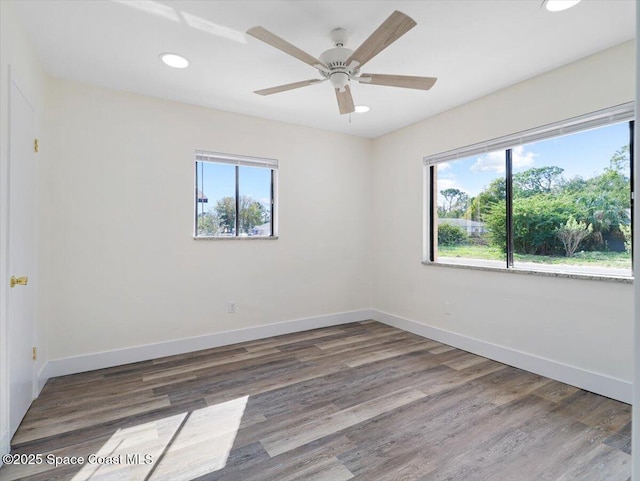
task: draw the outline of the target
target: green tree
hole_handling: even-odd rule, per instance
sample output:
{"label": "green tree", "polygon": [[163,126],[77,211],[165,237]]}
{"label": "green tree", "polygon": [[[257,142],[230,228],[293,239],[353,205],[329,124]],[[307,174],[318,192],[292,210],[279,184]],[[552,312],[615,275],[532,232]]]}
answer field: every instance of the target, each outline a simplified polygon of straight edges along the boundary
{"label": "green tree", "polygon": [[240,232],[249,234],[254,227],[265,223],[269,221],[269,216],[267,211],[264,206],[260,203],[247,196],[241,196],[240,201],[239,226]]}
{"label": "green tree", "polygon": [[545,166],[547,167],[531,168],[523,172],[514,174],[513,179],[514,196],[521,196],[528,197],[534,195],[545,193],[550,193],[560,185],[564,169],[556,166]]}
{"label": "green tree", "polygon": [[604,234],[614,229],[619,229],[619,225],[627,218],[625,208],[614,195],[606,192],[591,192],[580,197],[578,201],[582,208],[583,217],[593,226],[593,240],[596,247],[602,246],[604,242]]}
{"label": "green tree", "polygon": [[490,213],[493,207],[498,204],[504,204],[506,196],[506,184],[504,178],[498,178],[493,180],[487,188],[471,200],[465,217],[478,222],[484,222],[486,218]]}
{"label": "green tree", "polygon": [[[239,200],[239,214],[238,221],[240,233],[250,234],[254,227],[270,221],[270,213],[261,203],[248,196],[242,195]],[[236,212],[236,203],[234,197],[225,197],[218,200],[214,209],[222,233],[228,233],[235,232]]]}
{"label": "green tree", "polygon": [[[572,215],[576,215],[576,206],[571,197],[551,194],[540,194],[535,196],[514,198],[513,203],[513,231],[514,249],[516,253],[527,254],[550,255],[562,252],[562,246],[555,232],[558,227],[564,225],[567,219]],[[491,243],[506,250],[506,207],[504,202],[495,205],[490,214],[485,216]]]}
{"label": "green tree", "polygon": [[[563,169],[556,166],[533,168],[514,175],[513,221],[514,247],[516,253],[549,255],[567,253],[557,234],[558,229],[566,228],[568,220],[572,215],[577,224],[591,225],[592,233],[582,240],[585,249],[598,250],[605,246],[605,240],[611,237],[622,239],[624,235],[624,226],[629,223],[630,193],[629,170],[629,146],[624,146],[616,151],[610,160],[609,165],[602,173],[586,180],[578,176],[567,181],[562,178]],[[495,180],[472,200],[464,217],[486,223],[491,243],[504,249],[506,245],[506,226],[505,179],[501,178]]]}
{"label": "green tree", "polygon": [[219,220],[215,212],[211,211],[203,213],[198,216],[198,235],[205,236],[214,236],[220,234],[220,229]]}
{"label": "green tree", "polygon": [[217,201],[214,210],[219,221],[221,233],[232,233],[235,229],[236,205],[234,197],[223,197]]}
{"label": "green tree", "polygon": [[630,186],[629,179],[622,173],[608,167],[602,174],[586,181],[584,188],[574,194],[576,202],[579,206],[582,213],[581,218],[586,222],[592,224],[593,228],[592,242],[594,248],[601,248],[604,243],[604,235],[611,231],[619,230],[619,226],[629,221],[627,211],[630,207]]}
{"label": "green tree", "polygon": [[444,205],[439,208],[439,214],[443,217],[452,217],[456,218],[461,217],[468,208],[469,200],[468,194],[456,188],[450,188],[439,191],[444,199]]}
{"label": "green tree", "polygon": [[615,152],[610,160],[610,169],[614,170],[623,174],[630,171],[630,154],[629,145],[625,145],[619,149]]}
{"label": "green tree", "polygon": [[561,192],[568,194],[576,194],[583,191],[587,188],[588,182],[581,177],[577,176],[567,181],[563,181],[561,187]]}

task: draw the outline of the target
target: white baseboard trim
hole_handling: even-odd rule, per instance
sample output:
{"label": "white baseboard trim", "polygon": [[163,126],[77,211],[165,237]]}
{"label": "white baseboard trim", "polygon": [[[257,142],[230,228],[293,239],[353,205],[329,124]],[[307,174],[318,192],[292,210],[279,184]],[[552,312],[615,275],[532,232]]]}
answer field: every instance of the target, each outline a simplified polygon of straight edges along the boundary
{"label": "white baseboard trim", "polygon": [[383,323],[430,339],[540,375],[627,403],[632,403],[632,383],[602,374],[590,371],[520,351],[473,338],[373,309],[370,317]]}
{"label": "white baseboard trim", "polygon": [[202,336],[187,338],[109,351],[94,353],[66,358],[50,360],[44,365],[38,376],[38,384],[43,386],[49,378],[143,361],[227,345],[275,336],[371,319],[373,311],[368,309],[324,315],[217,333]]}
{"label": "white baseboard trim", "polygon": [[38,397],[47,381],[49,378],[47,374],[48,363],[46,361],[41,367],[37,375],[36,382],[36,390],[35,394],[34,399]]}

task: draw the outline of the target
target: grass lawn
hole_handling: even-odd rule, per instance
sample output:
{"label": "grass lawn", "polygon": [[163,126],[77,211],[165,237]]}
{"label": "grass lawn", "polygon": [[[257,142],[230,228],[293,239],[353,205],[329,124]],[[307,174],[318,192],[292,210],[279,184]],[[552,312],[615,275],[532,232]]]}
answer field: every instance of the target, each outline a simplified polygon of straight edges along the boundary
{"label": "grass lawn", "polygon": [[[592,252],[577,252],[573,257],[569,258],[562,256],[550,256],[514,254],[514,261],[539,263],[544,264],[583,265],[596,265],[604,267],[625,268],[631,268],[631,258],[629,253],[607,252],[594,251]],[[505,260],[505,255],[500,248],[487,246],[465,245],[460,245],[456,246],[438,246],[438,255],[442,257],[452,257],[495,260]]]}

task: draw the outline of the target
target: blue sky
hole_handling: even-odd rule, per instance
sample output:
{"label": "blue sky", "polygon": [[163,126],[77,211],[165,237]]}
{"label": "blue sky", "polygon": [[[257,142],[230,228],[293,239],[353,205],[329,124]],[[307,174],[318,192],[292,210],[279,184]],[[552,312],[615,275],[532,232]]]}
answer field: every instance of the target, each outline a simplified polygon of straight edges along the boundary
{"label": "blue sky", "polygon": [[[563,176],[566,180],[579,175],[585,179],[602,173],[603,169],[609,166],[609,160],[617,150],[629,143],[629,130],[627,121],[626,122],[516,147],[512,151],[513,169],[515,174],[533,167],[557,166],[564,169]],[[450,188],[456,188],[465,192],[471,197],[476,196],[495,179],[504,176],[505,167],[503,150],[446,163],[438,165],[438,191]],[[438,204],[443,203],[440,195]]]}
{"label": "blue sky", "polygon": [[[198,162],[198,187],[208,199],[208,203],[204,204],[204,211],[212,210],[215,206],[217,200],[227,196],[235,198],[235,166],[228,164],[220,164],[209,162]],[[246,195],[260,202],[268,208],[270,201],[271,177],[271,170],[266,168],[239,166],[239,179],[240,195]],[[199,204],[199,211],[203,204]]]}

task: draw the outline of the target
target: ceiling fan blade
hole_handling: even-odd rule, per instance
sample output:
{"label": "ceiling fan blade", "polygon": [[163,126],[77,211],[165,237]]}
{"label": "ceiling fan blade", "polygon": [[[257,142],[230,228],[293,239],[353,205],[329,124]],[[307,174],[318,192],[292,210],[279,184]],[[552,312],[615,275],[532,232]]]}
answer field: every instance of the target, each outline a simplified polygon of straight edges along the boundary
{"label": "ceiling fan blade", "polygon": [[354,61],[358,62],[357,68],[362,66],[403,35],[418,24],[415,21],[403,13],[398,11],[394,11],[389,18],[386,19],[356,51],[354,51],[346,62],[348,66]]}
{"label": "ceiling fan blade", "polygon": [[395,75],[373,74],[362,74],[359,78],[355,79],[363,83],[415,89],[428,90],[436,83],[437,78],[427,77]]}
{"label": "ceiling fan blade", "polygon": [[338,88],[335,89],[339,108],[340,114],[345,114],[354,112],[355,110],[354,102],[352,96],[349,85],[345,85],[345,92],[340,92]]}
{"label": "ceiling fan blade", "polygon": [[251,28],[247,32],[248,34],[282,51],[314,67],[318,65],[326,68],[326,65],[318,59],[312,56],[283,39],[268,31],[260,26]]}
{"label": "ceiling fan blade", "polygon": [[299,88],[322,82],[327,79],[311,79],[309,80],[301,81],[293,83],[287,84],[265,89],[254,91],[254,93],[265,96],[285,91]]}

